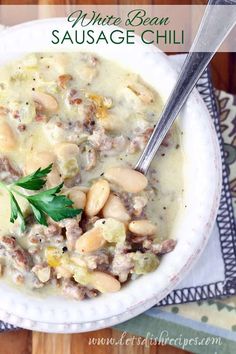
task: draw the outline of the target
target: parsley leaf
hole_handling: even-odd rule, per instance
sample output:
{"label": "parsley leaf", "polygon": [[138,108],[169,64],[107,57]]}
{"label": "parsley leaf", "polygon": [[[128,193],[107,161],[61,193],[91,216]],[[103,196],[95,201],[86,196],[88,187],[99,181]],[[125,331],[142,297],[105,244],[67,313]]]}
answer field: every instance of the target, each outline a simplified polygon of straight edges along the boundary
{"label": "parsley leaf", "polygon": [[31,174],[22,178],[11,184],[7,185],[0,181],[0,188],[5,188],[8,192],[10,197],[11,211],[10,220],[13,224],[18,219],[20,224],[20,228],[22,232],[26,230],[26,226],[23,213],[13,193],[17,194],[28,201],[30,205],[35,218],[40,224],[47,226],[47,216],[51,217],[55,221],[59,221],[68,218],[72,218],[78,215],[82,212],[82,209],[77,209],[73,208],[73,202],[64,195],[59,194],[63,187],[63,183],[57,186],[47,190],[45,190],[33,195],[24,194],[14,187],[17,186],[25,189],[34,191],[42,189],[46,182],[46,177],[51,172],[53,164],[51,164],[44,169],[39,168],[38,170]]}
{"label": "parsley leaf", "polygon": [[37,208],[32,204],[31,203],[31,207],[36,220],[41,224],[45,226],[48,226],[46,218],[46,214]]}
{"label": "parsley leaf", "polygon": [[10,222],[13,223],[18,219],[19,219],[20,228],[22,232],[25,231],[26,227],[24,219],[24,217],[21,210],[19,205],[16,199],[11,191],[9,191],[11,207],[11,211]]}
{"label": "parsley leaf", "polygon": [[22,178],[21,178],[14,183],[14,185],[19,186],[25,189],[32,190],[40,190],[45,185],[46,181],[46,176],[51,172],[53,164],[50,164],[49,166],[44,169],[39,168],[38,170],[31,174]]}
{"label": "parsley leaf", "polygon": [[72,207],[73,203],[70,199],[63,195],[55,195],[60,192],[63,186],[63,183],[60,185],[48,190],[39,193],[31,196],[27,196],[27,199],[31,205],[35,207],[38,210],[46,214],[51,217],[55,221],[59,221],[66,218],[72,218],[76,216],[82,212],[82,209],[73,209]]}

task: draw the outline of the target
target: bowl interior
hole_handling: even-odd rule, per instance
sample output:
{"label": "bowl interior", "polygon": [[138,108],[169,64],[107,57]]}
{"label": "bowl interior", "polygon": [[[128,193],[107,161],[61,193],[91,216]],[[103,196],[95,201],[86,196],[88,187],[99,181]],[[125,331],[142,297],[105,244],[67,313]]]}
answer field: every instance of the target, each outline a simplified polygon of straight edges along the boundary
{"label": "bowl interior", "polygon": [[[198,93],[194,91],[181,113],[179,123],[183,132],[182,142],[184,157],[183,173],[184,177],[184,194],[183,207],[179,212],[172,237],[176,238],[178,242],[174,251],[164,256],[159,268],[154,272],[141,277],[125,286],[117,293],[103,295],[91,300],[87,300],[80,302],[53,296],[38,298],[10,287],[5,282],[0,282],[1,303],[0,308],[0,317],[4,320],[23,327],[45,331],[60,332],[74,332],[91,330],[116,324],[135,316],[144,311],[159,301],[176,286],[179,281],[184,277],[206,244],[209,235],[214,222],[219,201],[221,179],[220,156],[217,138],[209,114]],[[135,46],[124,45],[120,46],[97,46],[81,45],[75,50],[95,52],[99,55],[117,62],[133,72],[137,72],[145,81],[154,87],[165,101],[170,93],[176,81],[177,73],[167,56],[152,46],[142,45],[138,38]],[[12,28],[1,33],[1,52],[0,65],[15,57],[23,54],[24,52],[55,49],[50,46],[49,35],[54,28],[67,29],[65,19],[50,19],[23,24]],[[65,47],[57,45],[56,51],[64,51]],[[102,28],[108,33],[113,28]],[[21,52],[16,50],[21,47]]]}

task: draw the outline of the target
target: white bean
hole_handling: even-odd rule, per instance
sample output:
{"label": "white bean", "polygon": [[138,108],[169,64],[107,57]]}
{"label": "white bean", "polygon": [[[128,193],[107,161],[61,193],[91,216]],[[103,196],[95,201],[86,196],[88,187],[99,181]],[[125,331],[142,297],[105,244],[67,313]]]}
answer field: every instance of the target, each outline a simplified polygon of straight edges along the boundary
{"label": "white bean", "polygon": [[117,184],[123,189],[127,192],[132,193],[137,193],[141,191],[146,187],[148,182],[146,177],[141,173],[135,170],[129,168],[121,167],[111,167],[106,171],[104,175],[106,179],[110,180],[109,181]]}
{"label": "white bean", "polygon": [[110,188],[109,184],[106,180],[102,179],[100,179],[92,185],[87,195],[87,200],[85,209],[85,213],[89,216],[91,217],[97,215],[104,206],[109,196],[110,192]]}
{"label": "white bean", "polygon": [[121,287],[120,282],[114,277],[109,274],[99,271],[93,271],[90,276],[90,280],[89,284],[94,288],[98,290],[102,293],[106,293],[115,292],[119,291]]}
{"label": "white bean", "polygon": [[58,109],[58,103],[56,99],[51,95],[43,92],[35,91],[32,93],[32,97],[35,102],[37,102],[42,105],[44,109],[50,112],[56,112]]}
{"label": "white bean", "polygon": [[15,136],[10,126],[6,121],[2,121],[0,124],[0,150],[3,151],[9,151],[13,149],[17,146],[17,141]]}
{"label": "white bean", "polygon": [[130,222],[128,227],[131,232],[138,235],[145,236],[150,236],[155,234],[157,230],[156,226],[148,220],[144,219],[142,220],[137,220]]}
{"label": "white bean", "polygon": [[73,205],[74,208],[83,209],[84,209],[86,202],[86,194],[80,190],[80,187],[74,187],[69,190],[68,195],[69,199],[71,199],[72,200],[74,204]]}
{"label": "white bean", "polygon": [[125,223],[126,221],[127,223],[130,219],[130,216],[124,206],[120,198],[117,196],[111,193],[102,211],[105,218],[113,218]]}
{"label": "white bean", "polygon": [[78,188],[78,189],[85,193],[87,193],[89,190],[89,188],[85,186],[81,185],[76,187]]}
{"label": "white bean", "polygon": [[52,171],[48,174],[47,179],[47,186],[50,188],[54,187],[60,184],[61,182],[62,184],[62,179],[56,166],[54,165],[53,164]]}
{"label": "white bean", "polygon": [[85,233],[81,236],[80,236],[76,242],[76,247],[75,245],[76,250],[80,252],[81,253],[89,253],[94,251],[102,247],[106,242],[102,234],[102,229],[100,228],[93,228]]}
{"label": "white bean", "polygon": [[128,86],[128,87],[134,94],[138,96],[143,103],[148,104],[152,103],[154,100],[154,96],[150,89],[149,89],[145,86],[142,84],[138,83],[134,83]]}

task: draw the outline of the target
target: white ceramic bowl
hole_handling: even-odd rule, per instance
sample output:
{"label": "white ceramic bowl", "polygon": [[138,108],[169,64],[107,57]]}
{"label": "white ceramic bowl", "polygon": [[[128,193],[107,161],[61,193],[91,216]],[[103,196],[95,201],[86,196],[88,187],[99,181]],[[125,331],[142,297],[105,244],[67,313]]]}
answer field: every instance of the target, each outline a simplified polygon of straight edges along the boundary
{"label": "white ceramic bowl", "polygon": [[[218,143],[215,131],[208,112],[198,93],[194,91],[181,114],[180,124],[183,130],[184,172],[184,202],[188,207],[183,209],[178,218],[173,236],[178,240],[177,245],[174,251],[164,256],[158,269],[154,272],[130,282],[117,293],[102,295],[94,299],[78,302],[60,297],[51,297],[44,298],[34,297],[8,286],[5,282],[0,282],[0,318],[15,325],[30,329],[48,332],[80,332],[93,330],[114,325],[131,318],[145,311],[158,302],[168,294],[186,274],[191,268],[206,244],[215,219],[219,201],[221,181],[221,163]],[[176,81],[177,73],[167,56],[154,47],[141,44],[138,39],[136,45],[122,46],[79,46],[77,50],[89,50],[117,62],[135,72],[139,73],[143,79],[154,87],[165,101]],[[1,64],[20,54],[18,48],[21,52],[48,49],[46,44],[50,42],[50,31],[54,28],[63,28],[68,29],[64,19],[51,19],[26,23],[6,30],[0,36]],[[53,49],[59,51],[66,49],[58,46]]]}

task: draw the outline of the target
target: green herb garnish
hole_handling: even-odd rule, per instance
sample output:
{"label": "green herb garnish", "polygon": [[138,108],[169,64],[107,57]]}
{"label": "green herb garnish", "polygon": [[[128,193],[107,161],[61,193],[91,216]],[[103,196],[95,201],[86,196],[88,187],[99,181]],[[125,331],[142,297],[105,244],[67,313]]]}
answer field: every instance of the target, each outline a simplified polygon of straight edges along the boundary
{"label": "green herb garnish", "polygon": [[14,187],[19,187],[27,190],[36,191],[40,190],[45,186],[47,175],[52,171],[52,164],[51,164],[44,169],[39,168],[37,171],[27,176],[21,178],[9,185],[0,182],[0,188],[4,188],[8,191],[10,199],[11,211],[10,221],[13,223],[18,219],[20,224],[21,232],[25,231],[26,225],[23,213],[14,195],[17,194],[26,199],[30,205],[35,218],[40,224],[47,226],[46,216],[51,217],[55,221],[59,221],[68,218],[73,218],[82,212],[82,209],[76,209],[72,208],[73,202],[64,195],[60,195],[63,185],[63,183],[51,189],[40,191],[39,193],[32,195],[26,195],[22,193]]}
{"label": "green herb garnish", "polygon": [[32,190],[39,190],[45,185],[46,181],[46,176],[51,172],[52,168],[52,164],[49,165],[49,166],[44,169],[39,168],[38,170],[31,174],[22,178],[18,179],[14,184],[15,186],[19,186],[25,189]]}

